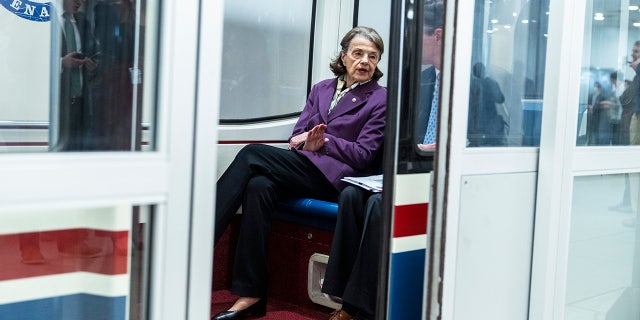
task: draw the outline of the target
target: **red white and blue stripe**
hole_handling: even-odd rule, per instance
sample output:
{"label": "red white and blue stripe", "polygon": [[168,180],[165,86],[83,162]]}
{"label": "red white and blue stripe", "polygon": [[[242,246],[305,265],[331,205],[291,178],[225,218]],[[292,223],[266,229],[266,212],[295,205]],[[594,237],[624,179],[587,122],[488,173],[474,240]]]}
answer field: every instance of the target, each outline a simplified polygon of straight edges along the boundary
{"label": "red white and blue stripe", "polygon": [[431,174],[415,174],[399,175],[395,176],[393,231],[393,237],[391,243],[390,282],[389,286],[390,294],[388,314],[388,319],[396,320],[405,319],[421,319],[423,302],[426,248],[427,244],[427,228],[428,206],[431,189]]}
{"label": "red white and blue stripe", "polygon": [[[0,319],[25,320],[80,320],[89,319],[122,320],[128,319],[128,303],[131,284],[129,268],[129,250],[116,253],[115,242],[125,243],[128,248],[132,213],[131,207],[81,210],[68,210],[52,212],[17,212],[0,214],[3,222],[0,226],[0,258],[2,262],[0,269]],[[84,242],[103,251],[98,256],[90,258],[64,255],[58,251],[57,241],[71,234],[85,234]],[[35,236],[38,240],[40,251],[44,258],[44,263],[34,264],[24,264],[18,239]]]}

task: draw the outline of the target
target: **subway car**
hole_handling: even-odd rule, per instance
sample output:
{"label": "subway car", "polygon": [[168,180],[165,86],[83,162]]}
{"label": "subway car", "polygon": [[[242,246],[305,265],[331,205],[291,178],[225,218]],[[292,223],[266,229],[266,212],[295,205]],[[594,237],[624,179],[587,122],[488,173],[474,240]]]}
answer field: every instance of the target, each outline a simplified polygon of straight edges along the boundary
{"label": "subway car", "polygon": [[[354,26],[369,26],[378,31],[386,46],[377,67],[385,74],[379,81],[387,93],[383,149],[378,154],[382,164],[380,259],[368,267],[378,275],[375,319],[608,319],[640,319],[640,228],[638,224],[640,187],[640,79],[640,1],[558,1],[326,0],[282,1],[0,0],[0,178],[0,319],[208,319],[231,306],[237,298],[230,290],[241,209],[214,247],[216,182],[244,145],[261,143],[285,149],[313,84],[333,76],[328,63],[340,52],[340,38]],[[281,198],[272,218],[269,239],[268,302],[264,319],[328,319],[342,301],[321,292],[338,214],[338,199]],[[423,107],[429,104],[436,123],[435,143],[425,149]],[[426,87],[424,72],[434,72],[436,81]],[[427,8],[440,7],[436,15]]]}

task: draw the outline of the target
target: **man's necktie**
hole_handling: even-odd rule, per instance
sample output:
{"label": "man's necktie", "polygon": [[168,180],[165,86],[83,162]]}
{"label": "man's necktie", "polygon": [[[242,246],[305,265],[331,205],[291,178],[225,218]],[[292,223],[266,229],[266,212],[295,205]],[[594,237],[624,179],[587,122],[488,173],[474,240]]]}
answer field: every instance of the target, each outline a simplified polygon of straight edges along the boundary
{"label": "man's necktie", "polygon": [[[70,13],[64,13],[64,20],[65,37],[67,49],[67,52],[76,52],[77,50],[76,38],[75,33],[75,29],[72,23]],[[70,70],[70,81],[71,97],[77,97],[81,95],[82,90],[80,68],[74,68]]]}
{"label": "man's necktie", "polygon": [[437,118],[438,101],[439,91],[439,74],[436,77],[434,88],[434,95],[433,95],[431,108],[426,133],[422,144],[431,144],[435,143],[436,136]]}

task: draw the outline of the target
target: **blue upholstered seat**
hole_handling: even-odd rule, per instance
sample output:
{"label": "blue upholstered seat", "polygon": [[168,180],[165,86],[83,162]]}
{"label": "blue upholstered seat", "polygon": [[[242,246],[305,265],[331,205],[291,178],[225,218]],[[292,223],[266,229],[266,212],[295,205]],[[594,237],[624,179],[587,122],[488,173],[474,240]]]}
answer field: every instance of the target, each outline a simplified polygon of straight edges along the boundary
{"label": "blue upholstered seat", "polygon": [[307,198],[291,198],[280,202],[280,203],[274,217],[276,219],[313,227],[328,230],[332,230],[334,229],[338,212],[338,204],[336,203]]}

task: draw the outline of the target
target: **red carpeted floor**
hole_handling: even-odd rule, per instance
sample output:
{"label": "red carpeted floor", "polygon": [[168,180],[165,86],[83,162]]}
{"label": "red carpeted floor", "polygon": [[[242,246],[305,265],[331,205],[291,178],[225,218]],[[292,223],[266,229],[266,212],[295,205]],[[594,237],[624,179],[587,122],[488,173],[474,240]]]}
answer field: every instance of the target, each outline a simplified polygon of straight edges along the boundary
{"label": "red carpeted floor", "polygon": [[[305,308],[278,300],[270,299],[268,302],[267,311],[267,315],[259,319],[272,320],[324,320],[329,318],[330,314],[333,310],[319,305],[313,309]],[[218,290],[213,292],[211,308],[212,309],[211,314],[214,315],[229,308],[238,297],[233,295],[227,290]]]}

